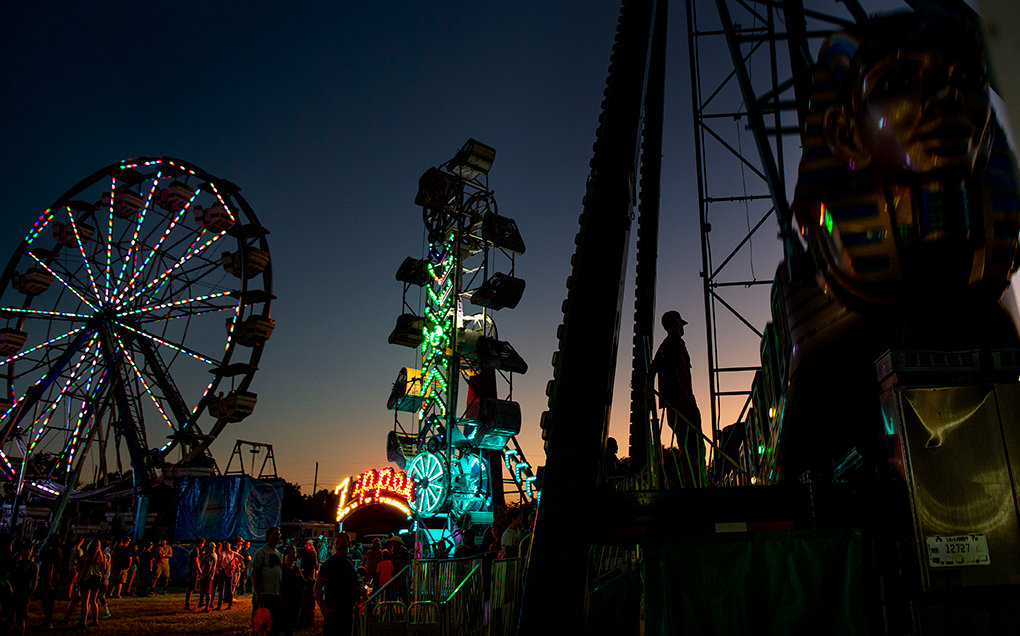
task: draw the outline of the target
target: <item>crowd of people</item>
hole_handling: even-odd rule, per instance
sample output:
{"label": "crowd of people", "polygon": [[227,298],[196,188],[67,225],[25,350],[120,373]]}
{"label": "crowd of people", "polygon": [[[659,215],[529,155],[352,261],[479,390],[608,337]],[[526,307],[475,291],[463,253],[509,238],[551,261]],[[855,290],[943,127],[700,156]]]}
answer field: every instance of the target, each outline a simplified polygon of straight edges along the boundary
{"label": "crowd of people", "polygon": [[[250,555],[251,543],[241,538],[230,541],[199,540],[188,549],[183,610],[192,612],[231,611],[235,596],[252,593],[252,624],[255,631],[285,635],[314,624],[316,608],[322,613],[324,633],[350,635],[355,607],[370,595],[383,588],[386,600],[402,599],[407,593],[407,578],[387,586],[414,558],[415,544],[408,536],[391,535],[386,541],[377,538],[364,548],[342,532],[336,535],[329,558],[323,558],[326,547],[321,540],[282,544],[280,529],[274,526],[266,533],[266,544]],[[43,615],[40,627],[46,629],[58,623],[76,622],[81,629],[97,625],[99,620],[112,615],[108,599],[166,594],[171,581],[175,548],[162,539],[158,543],[78,537],[62,543],[56,534],[35,542],[0,535],[0,636],[25,633],[29,604],[34,597],[41,601]],[[534,525],[519,508],[497,516],[478,538],[470,528],[447,542],[433,545],[430,553],[417,556],[496,559],[523,555],[527,548],[526,529]]]}

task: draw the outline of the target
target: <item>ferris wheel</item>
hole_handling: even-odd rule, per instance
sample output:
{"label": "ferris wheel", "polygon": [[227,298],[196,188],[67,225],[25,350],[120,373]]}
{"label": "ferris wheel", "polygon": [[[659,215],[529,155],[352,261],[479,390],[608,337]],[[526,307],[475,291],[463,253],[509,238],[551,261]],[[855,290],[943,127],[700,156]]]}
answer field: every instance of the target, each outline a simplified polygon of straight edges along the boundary
{"label": "ferris wheel", "polygon": [[138,158],[117,163],[98,171],[67,191],[31,225],[0,278],[0,475],[37,495],[53,497],[71,492],[78,481],[127,471],[129,460],[135,484],[154,480],[162,464],[205,461],[209,445],[228,423],[239,421],[252,412],[257,398],[248,390],[274,323],[270,318],[271,274],[266,232],[236,186],[183,161],[166,158]]}

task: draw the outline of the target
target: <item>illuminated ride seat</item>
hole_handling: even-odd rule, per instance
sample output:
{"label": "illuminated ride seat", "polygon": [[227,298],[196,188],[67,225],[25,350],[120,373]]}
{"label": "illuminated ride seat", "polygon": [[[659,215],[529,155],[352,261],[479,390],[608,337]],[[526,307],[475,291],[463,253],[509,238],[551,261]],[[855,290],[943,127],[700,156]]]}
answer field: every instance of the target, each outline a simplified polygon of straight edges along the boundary
{"label": "illuminated ride seat", "polygon": [[54,276],[42,268],[31,268],[23,274],[14,273],[12,283],[15,290],[28,296],[36,296],[46,291],[54,280]]}
{"label": "illuminated ride seat", "polygon": [[196,191],[180,182],[173,182],[158,191],[156,197],[156,201],[160,206],[169,211],[175,213],[179,212],[185,208],[192,199]]}
{"label": "illuminated ride seat", "polygon": [[[242,322],[235,328],[233,336],[238,344],[251,347],[265,343],[271,336],[275,327],[275,321],[270,318],[257,315],[253,315]],[[228,319],[227,324],[228,330],[231,323]]]}
{"label": "illuminated ride seat", "polygon": [[512,437],[520,433],[522,419],[520,406],[517,402],[490,398],[482,398],[476,402],[477,407],[469,410],[470,419],[466,418],[461,420],[464,425],[463,437],[455,433],[453,441],[454,446],[468,447],[495,450],[502,450]]}
{"label": "illuminated ride seat", "polygon": [[[269,262],[269,254],[267,251],[252,247],[246,247],[244,251],[247,262],[247,268],[245,272],[245,278],[250,279],[262,273],[265,269]],[[242,274],[241,253],[224,252],[221,257],[221,264],[226,272],[236,277],[240,278]]]}
{"label": "illuminated ride seat", "polygon": [[221,232],[226,230],[233,226],[236,220],[235,218],[223,204],[218,204],[208,208],[203,208],[197,205],[193,207],[193,214],[196,224],[204,229],[216,232]]}
{"label": "illuminated ride seat", "polygon": [[17,354],[21,349],[27,339],[28,334],[26,332],[12,328],[0,328],[0,355],[5,356],[11,356]]}
{"label": "illuminated ride seat", "polygon": [[[113,215],[119,218],[126,219],[136,216],[140,210],[144,207],[144,200],[140,194],[126,190],[119,190],[115,192],[112,209]],[[100,206],[102,210],[110,210],[110,193],[105,193],[102,198]]]}
{"label": "illuminated ride seat", "polygon": [[[58,222],[54,222],[52,228],[53,236],[57,243],[66,247],[77,246],[77,239],[75,235],[75,226]],[[89,225],[79,224],[77,228],[78,237],[80,237],[82,243],[88,242],[94,234],[95,229]]]}
{"label": "illuminated ride seat", "polygon": [[405,412],[414,412],[421,408],[424,398],[421,391],[422,381],[421,371],[415,368],[403,367],[399,371],[387,402],[387,409]]}
{"label": "illuminated ride seat", "polygon": [[231,391],[228,395],[214,398],[209,405],[209,412],[213,417],[230,422],[239,422],[252,413],[257,402],[257,394],[246,391]]}
{"label": "illuminated ride seat", "polygon": [[418,436],[412,433],[392,430],[388,432],[386,445],[388,461],[395,463],[402,470],[412,461],[419,451]]}

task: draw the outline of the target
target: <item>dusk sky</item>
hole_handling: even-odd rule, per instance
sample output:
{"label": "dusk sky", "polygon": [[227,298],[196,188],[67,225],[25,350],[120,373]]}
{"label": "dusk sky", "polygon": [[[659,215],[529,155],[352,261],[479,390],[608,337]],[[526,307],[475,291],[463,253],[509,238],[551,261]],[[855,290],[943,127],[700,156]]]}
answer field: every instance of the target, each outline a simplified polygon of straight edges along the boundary
{"label": "dusk sky", "polygon": [[[404,256],[422,257],[424,230],[414,198],[420,174],[452,157],[469,137],[497,149],[489,179],[502,215],[515,218],[528,248],[516,268],[528,286],[517,309],[497,312],[500,337],[510,341],[530,365],[529,373],[514,378],[514,396],[523,409],[522,447],[533,466],[545,463],[539,429],[571,256],[620,3],[608,0],[565,0],[553,2],[475,3],[439,2],[305,3],[283,11],[279,2],[170,3],[12,3],[0,13],[0,55],[6,88],[0,107],[4,131],[0,159],[0,258],[6,262],[39,214],[83,177],[122,159],[138,156],[176,156],[237,184],[270,235],[276,328],[252,385],[260,400],[253,416],[224,430],[211,449],[223,470],[237,438],[273,444],[279,475],[311,492],[315,462],[319,461],[318,488],[331,488],[349,474],[386,465],[385,438],[394,421],[385,403],[398,368],[415,364],[411,350],[386,343],[401,306],[401,286],[393,276]],[[657,314],[674,307],[690,322],[687,333],[701,410],[708,409],[704,317],[684,3],[675,1],[671,9]],[[624,303],[619,374],[611,429],[626,455],[631,299]],[[772,244],[742,257],[761,279],[772,279],[779,249]]]}

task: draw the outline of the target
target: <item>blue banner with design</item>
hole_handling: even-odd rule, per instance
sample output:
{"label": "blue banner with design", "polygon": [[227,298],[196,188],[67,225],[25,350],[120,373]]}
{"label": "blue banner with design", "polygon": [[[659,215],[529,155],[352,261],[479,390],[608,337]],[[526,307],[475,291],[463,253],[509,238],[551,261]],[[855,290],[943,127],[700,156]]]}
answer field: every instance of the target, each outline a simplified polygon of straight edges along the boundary
{"label": "blue banner with design", "polygon": [[175,533],[176,540],[194,540],[201,537],[211,540],[233,539],[239,536],[247,540],[262,540],[268,527],[279,525],[284,489],[284,479],[257,479],[242,475],[210,477],[184,477],[180,479],[178,494],[178,509]]}

